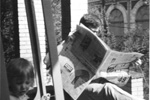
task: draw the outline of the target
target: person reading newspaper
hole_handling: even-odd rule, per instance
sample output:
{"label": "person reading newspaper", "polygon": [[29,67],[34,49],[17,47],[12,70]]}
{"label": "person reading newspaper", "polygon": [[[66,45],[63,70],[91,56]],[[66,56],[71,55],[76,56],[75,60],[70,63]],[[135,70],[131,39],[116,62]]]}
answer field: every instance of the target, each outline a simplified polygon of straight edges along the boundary
{"label": "person reading newspaper", "polygon": [[[138,98],[132,95],[120,88],[121,87],[125,85],[128,81],[128,80],[126,81],[122,84],[120,84],[107,80],[107,76],[109,76],[111,75],[105,72],[101,72],[101,77],[93,79],[91,82],[85,89],[82,93],[77,99],[78,100],[144,100],[139,98]],[[82,24],[84,25],[92,31],[97,34],[100,31],[101,27],[101,22],[99,18],[95,15],[91,14],[84,14],[80,21],[79,25]],[[46,64],[48,69],[50,68],[50,60],[48,52],[44,59],[44,63]],[[122,77],[119,77],[124,80],[124,76],[131,76],[126,72],[124,71],[120,73],[122,73]],[[73,32],[71,32],[68,37],[68,39],[70,39],[74,38]],[[112,75],[115,73],[111,73]],[[65,41],[67,41],[66,39]]]}

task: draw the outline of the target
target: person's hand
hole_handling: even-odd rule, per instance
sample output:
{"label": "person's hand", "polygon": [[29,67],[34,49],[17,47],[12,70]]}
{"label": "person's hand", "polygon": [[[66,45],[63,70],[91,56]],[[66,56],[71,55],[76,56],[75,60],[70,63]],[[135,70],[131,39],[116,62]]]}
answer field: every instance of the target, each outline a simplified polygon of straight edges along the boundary
{"label": "person's hand", "polygon": [[127,72],[123,71],[118,71],[116,72],[108,72],[110,73],[104,72],[100,72],[94,80],[100,80],[98,78],[100,77],[105,79],[108,80],[103,82],[106,82],[108,81],[115,84],[121,87],[125,85],[128,81],[130,77],[130,76]]}
{"label": "person's hand", "polygon": [[45,56],[43,61],[46,66],[46,69],[50,69],[51,66],[50,61],[49,53],[47,53],[46,56]]}
{"label": "person's hand", "polygon": [[41,99],[42,100],[50,100],[51,94],[50,93],[46,93],[48,94],[43,95]]}
{"label": "person's hand", "polygon": [[130,79],[130,75],[125,71],[118,71],[114,72],[108,73],[106,79],[107,79],[113,83],[114,83],[118,86],[122,87],[122,86],[126,85],[126,84],[129,80]]}

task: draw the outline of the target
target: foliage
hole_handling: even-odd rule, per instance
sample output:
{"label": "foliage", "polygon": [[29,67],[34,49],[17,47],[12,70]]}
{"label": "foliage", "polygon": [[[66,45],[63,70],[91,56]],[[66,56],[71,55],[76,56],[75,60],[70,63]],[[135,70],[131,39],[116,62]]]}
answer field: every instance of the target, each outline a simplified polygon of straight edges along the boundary
{"label": "foliage", "polygon": [[62,19],[61,14],[61,0],[51,0],[52,7],[52,11],[54,20],[54,28],[56,35],[57,44],[58,44],[62,41],[61,36],[61,17]]}
{"label": "foliage", "polygon": [[12,3],[14,3],[10,0],[2,0],[1,19],[1,31],[3,44],[5,59],[6,63],[7,62],[12,58],[16,56],[15,54],[15,50],[14,37],[13,39],[14,33],[14,27],[13,12],[13,7]]}
{"label": "foliage", "polygon": [[[142,63],[143,62],[141,66],[140,66],[142,70],[145,77],[144,78],[144,99],[146,100],[150,100],[148,99],[149,97],[149,85],[148,87],[149,81],[149,34],[148,30],[143,30],[142,28],[138,27],[132,30],[127,33],[123,33],[125,34],[122,36],[116,36],[110,32],[105,33],[104,28],[102,23],[102,28],[100,34],[99,32],[99,37],[112,49],[119,51],[126,52],[137,52],[142,53],[145,55],[140,59],[142,59]],[[87,12],[92,13],[98,15],[99,17],[102,21],[103,22],[104,17],[103,13],[99,13],[103,10],[98,5],[94,4],[93,5],[91,4],[88,9],[90,10]],[[107,24],[108,22],[109,24],[108,20],[105,20]]]}
{"label": "foliage", "polygon": [[[51,0],[51,6],[53,19],[54,27],[54,31],[56,35],[56,39],[57,45],[62,41],[61,34],[61,17],[62,19],[61,14],[61,0]],[[48,48],[47,44],[46,45],[46,53],[48,49]],[[47,42],[47,41],[46,39],[46,44]]]}
{"label": "foliage", "polygon": [[144,31],[141,29],[135,29],[131,31],[130,31],[122,36],[121,36],[119,40],[117,39],[116,38],[113,34],[107,33],[107,35],[103,35],[101,38],[113,49],[118,51],[127,52],[138,52],[144,54],[144,55],[141,59],[143,63],[142,64],[140,67],[142,72],[140,73],[144,74],[144,86],[143,84],[144,88],[144,98],[147,100],[148,100],[149,94],[149,85],[148,87],[149,81],[149,37],[148,30]]}

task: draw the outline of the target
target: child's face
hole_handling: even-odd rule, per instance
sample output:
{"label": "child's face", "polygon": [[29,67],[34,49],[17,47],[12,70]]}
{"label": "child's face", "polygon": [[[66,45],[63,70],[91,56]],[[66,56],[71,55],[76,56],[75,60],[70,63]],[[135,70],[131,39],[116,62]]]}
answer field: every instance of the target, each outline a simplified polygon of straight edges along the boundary
{"label": "child's face", "polygon": [[32,81],[30,80],[26,80],[14,79],[14,81],[10,84],[11,86],[11,91],[10,89],[11,93],[14,93],[12,94],[18,97],[23,95],[27,93],[27,92],[32,85]]}

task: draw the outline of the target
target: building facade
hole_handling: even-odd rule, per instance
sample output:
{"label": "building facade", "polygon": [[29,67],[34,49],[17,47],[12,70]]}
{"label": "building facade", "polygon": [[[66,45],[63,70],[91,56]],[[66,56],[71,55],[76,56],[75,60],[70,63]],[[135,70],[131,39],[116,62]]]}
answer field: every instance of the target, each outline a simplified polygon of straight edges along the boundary
{"label": "building facade", "polygon": [[109,29],[110,32],[116,35],[121,35],[129,31],[130,30],[134,29],[138,27],[140,27],[144,30],[150,29],[149,28],[149,7],[148,3],[150,3],[146,0],[88,0],[89,9],[94,9],[95,7],[97,13],[101,13],[104,8],[105,12],[105,16],[108,21],[109,21],[108,25]]}

